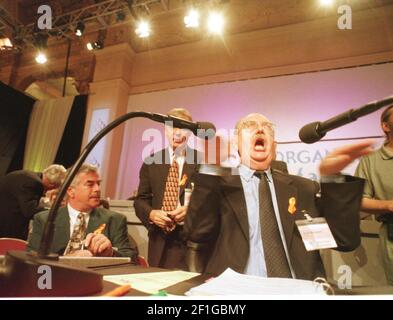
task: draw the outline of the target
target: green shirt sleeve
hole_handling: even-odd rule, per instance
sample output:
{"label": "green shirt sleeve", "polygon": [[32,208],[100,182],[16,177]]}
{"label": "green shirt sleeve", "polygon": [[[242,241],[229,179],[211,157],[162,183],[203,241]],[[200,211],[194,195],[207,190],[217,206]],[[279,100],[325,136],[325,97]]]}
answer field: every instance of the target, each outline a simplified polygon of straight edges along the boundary
{"label": "green shirt sleeve", "polygon": [[371,180],[371,173],[370,162],[368,158],[366,157],[362,157],[357,167],[355,172],[355,176],[365,179],[365,181],[363,193],[363,197],[372,199],[373,197],[374,199],[374,191],[372,187]]}

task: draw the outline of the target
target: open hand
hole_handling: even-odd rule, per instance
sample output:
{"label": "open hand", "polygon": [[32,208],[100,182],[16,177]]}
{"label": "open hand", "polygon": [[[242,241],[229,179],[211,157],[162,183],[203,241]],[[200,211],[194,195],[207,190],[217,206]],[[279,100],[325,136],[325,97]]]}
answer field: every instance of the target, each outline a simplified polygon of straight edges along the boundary
{"label": "open hand", "polygon": [[369,153],[373,151],[372,145],[376,142],[373,140],[364,140],[364,141],[354,144],[344,146],[336,149],[327,155],[321,162],[319,169],[321,176],[336,175],[340,173],[344,168],[356,159]]}

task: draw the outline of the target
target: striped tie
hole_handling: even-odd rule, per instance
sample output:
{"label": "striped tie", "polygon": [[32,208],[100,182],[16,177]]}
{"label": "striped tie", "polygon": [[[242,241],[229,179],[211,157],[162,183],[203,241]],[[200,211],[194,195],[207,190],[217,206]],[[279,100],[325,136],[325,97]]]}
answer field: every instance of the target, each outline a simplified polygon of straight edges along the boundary
{"label": "striped tie", "polygon": [[273,206],[272,197],[268,183],[266,173],[262,172],[255,175],[259,175],[260,179],[259,191],[260,219],[262,238],[263,246],[268,277],[292,278],[291,272],[284,248]]}

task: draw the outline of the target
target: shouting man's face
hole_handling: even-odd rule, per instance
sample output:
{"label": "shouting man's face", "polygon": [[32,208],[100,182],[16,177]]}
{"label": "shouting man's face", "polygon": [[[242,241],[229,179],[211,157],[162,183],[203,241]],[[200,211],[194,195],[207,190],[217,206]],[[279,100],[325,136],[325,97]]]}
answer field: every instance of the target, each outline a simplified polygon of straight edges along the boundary
{"label": "shouting man's face", "polygon": [[274,158],[274,131],[273,124],[265,117],[259,114],[250,114],[241,120],[237,126],[238,132],[238,148],[242,163],[254,170],[265,170],[269,168],[271,163]]}

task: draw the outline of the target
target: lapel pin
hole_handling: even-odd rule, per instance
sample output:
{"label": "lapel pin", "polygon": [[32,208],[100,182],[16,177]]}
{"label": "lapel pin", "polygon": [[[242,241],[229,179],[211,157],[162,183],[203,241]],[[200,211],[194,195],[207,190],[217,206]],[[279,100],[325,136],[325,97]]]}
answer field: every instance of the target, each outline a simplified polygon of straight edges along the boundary
{"label": "lapel pin", "polygon": [[291,197],[290,199],[289,197],[289,202],[288,211],[291,215],[295,214],[296,210],[296,199],[295,197]]}
{"label": "lapel pin", "polygon": [[186,174],[183,174],[183,176],[179,184],[180,187],[185,185],[186,183],[188,178]]}
{"label": "lapel pin", "polygon": [[94,232],[95,235],[103,234],[102,233],[104,230],[106,226],[106,224],[101,224]]}

